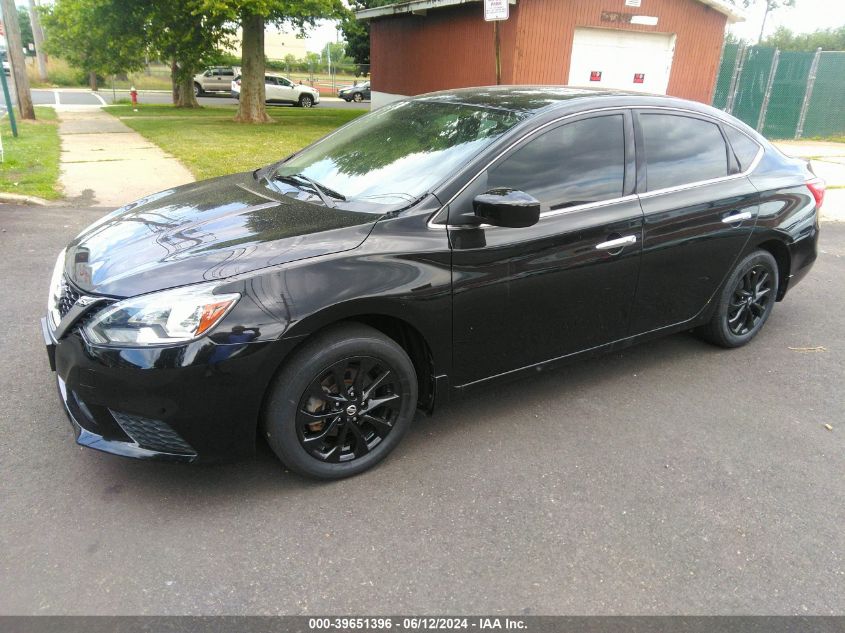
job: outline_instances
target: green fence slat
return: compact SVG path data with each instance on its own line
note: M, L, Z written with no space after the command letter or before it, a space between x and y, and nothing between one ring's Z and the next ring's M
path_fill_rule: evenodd
M775 76L763 130L764 137L775 139L790 139L794 138L800 115L807 83L807 79L815 52L781 51Z
M747 49L741 74L736 85L736 93L732 114L750 126L756 128L762 106L776 48L753 46Z
M820 55L816 77L804 126L803 138L816 137L845 136L845 52L831 51L823 51Z
M727 105L728 97L734 70L740 50L739 44L731 44L729 43L724 45L721 63L716 83L712 105L717 108L724 110Z

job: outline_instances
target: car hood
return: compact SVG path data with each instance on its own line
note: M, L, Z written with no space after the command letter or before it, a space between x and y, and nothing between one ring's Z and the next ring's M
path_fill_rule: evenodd
M120 297L126 297L183 285L218 279L275 265L356 248L365 240L379 215L335 209L285 195L276 196L256 181L250 172L190 184L156 193L120 208L87 228L67 246L65 272L68 278L84 292Z

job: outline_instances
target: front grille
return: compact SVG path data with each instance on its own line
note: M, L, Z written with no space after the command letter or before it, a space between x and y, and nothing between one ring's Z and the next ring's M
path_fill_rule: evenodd
M185 455L196 455L195 450L170 427L162 421L124 413L111 410L112 415L124 431L142 448L155 451Z
M57 302L57 309L61 318L64 318L79 298L80 294L68 283L64 277L63 277L60 284L59 294Z

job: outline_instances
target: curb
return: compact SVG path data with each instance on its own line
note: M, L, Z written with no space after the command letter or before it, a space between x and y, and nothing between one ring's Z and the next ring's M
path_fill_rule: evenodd
M12 193L0 192L0 203L9 203L28 204L40 206L50 206L57 203L59 201L51 201L39 197Z

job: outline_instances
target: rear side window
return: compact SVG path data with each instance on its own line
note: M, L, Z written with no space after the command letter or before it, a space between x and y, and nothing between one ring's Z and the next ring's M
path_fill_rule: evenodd
M647 175L647 186L650 191L728 176L727 146L717 124L699 119L677 115L661 114L639 114L643 136Z
M744 172L750 168L760 149L758 144L744 133L729 125L724 125L723 128L740 166L740 170Z
M541 201L541 212L621 197L623 192L625 163L623 115L609 115L582 120L566 124L544 133L532 140L489 171L487 184L489 188L504 187L525 191Z

